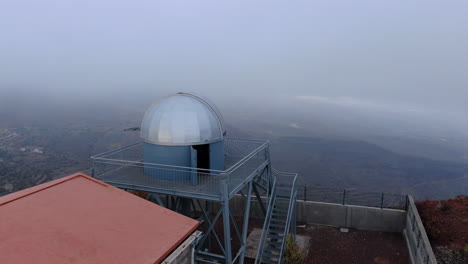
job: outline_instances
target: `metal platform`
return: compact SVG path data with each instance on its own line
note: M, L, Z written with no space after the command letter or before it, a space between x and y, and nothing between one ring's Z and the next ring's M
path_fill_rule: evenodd
M229 138L224 140L225 158L225 170L211 170L143 162L143 141L91 157L93 164L93 177L120 188L145 191L156 193L174 195L181 197L221 201L224 197L224 184L227 184L229 198L233 197L240 190L255 176L269 164L268 150L268 141ZM158 179L157 174L172 175L176 178L188 178L191 180L166 180Z
M196 248L195 263L244 263L251 202L255 199L259 204L266 217L259 255L258 263L275 260L280 263L284 252L285 238L290 232L294 234L294 219L297 175L277 172L271 166L269 148L269 142L265 140L260 140L224 138L224 170L211 170L189 167L184 167L144 162L143 152L143 141L100 154L92 157L93 167L92 176L112 185L123 189L136 190L148 192L147 199L151 199L161 205L180 212L190 207L189 211L202 213L198 219L202 222L203 236ZM237 223L230 209L230 200L236 195L240 195L245 201L242 223ZM271 232L276 232L282 238L278 242L277 259L268 259L268 241ZM284 223L279 230L269 221L284 220L276 216L281 205L280 203L286 203L286 207L282 208L281 214L285 216ZM286 188L281 188L280 180L286 180ZM223 226L223 232L216 232L216 226ZM162 196L167 199L163 202Z

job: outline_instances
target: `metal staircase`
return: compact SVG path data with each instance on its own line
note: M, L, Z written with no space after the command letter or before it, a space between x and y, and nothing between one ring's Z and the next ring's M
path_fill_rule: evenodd
M297 192L297 187L296 182L297 178L297 174L279 172L273 169L273 181L270 198L268 202L268 206L259 247L257 253L255 264L275 264L282 263L286 243L286 239L290 234L295 235L295 227L296 223L295 214L295 208Z

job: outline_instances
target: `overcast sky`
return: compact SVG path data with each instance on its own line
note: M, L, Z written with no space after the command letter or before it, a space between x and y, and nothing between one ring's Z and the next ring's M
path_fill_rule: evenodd
M409 1L405 0L331 1L254 1L250 0L222 1L181 1L55 0L1 0L0 5L0 96L19 88L25 94L41 94L48 97L87 100L98 98L106 101L125 98L150 98L179 91L197 92L223 104L247 104L265 97L271 102L286 102L317 103L386 110L456 113L463 116L468 110L468 1Z

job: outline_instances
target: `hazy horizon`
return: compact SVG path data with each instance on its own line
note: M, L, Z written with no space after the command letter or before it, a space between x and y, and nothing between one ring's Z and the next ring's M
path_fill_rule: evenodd
M179 91L190 92L211 98L227 117L226 122L236 124L248 120L283 125L295 133L356 135L360 138L377 135L463 141L462 147L468 143L467 99L468 95L468 54L466 50L468 43L468 3L463 1L393 1L389 2L363 1L299 1L294 3L277 1L237 1L232 3L212 1L40 1L25 1L0 2L0 112L4 120L63 125L73 123L74 117L83 123L96 117L111 121L128 120L125 124L139 125L141 113L156 99ZM127 115L135 115L133 122Z

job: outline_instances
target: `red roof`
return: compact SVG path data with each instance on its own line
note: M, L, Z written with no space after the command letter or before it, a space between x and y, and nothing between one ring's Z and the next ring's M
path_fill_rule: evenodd
M34 263L38 264L91 263L129 263L136 264L159 263L198 227L199 222L82 174L76 174L1 197L0 198L0 263Z

